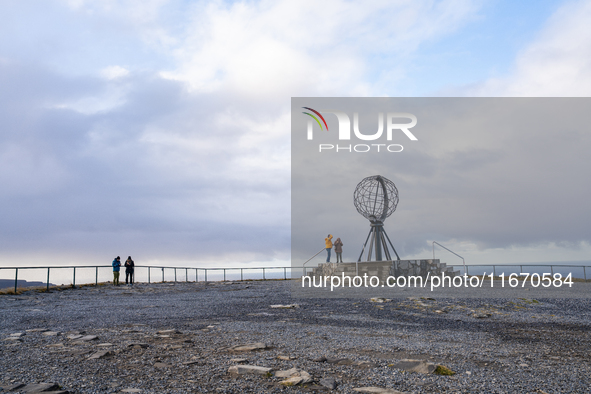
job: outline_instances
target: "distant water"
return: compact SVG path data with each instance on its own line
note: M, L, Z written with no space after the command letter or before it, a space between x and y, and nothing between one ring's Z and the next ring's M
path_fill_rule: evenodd
M45 286L48 284L46 282L38 282L22 280L17 280L17 287L40 287ZM0 279L0 289L4 289L9 288L14 289L14 285L15 285L14 279L10 280L11 279ZM55 286L55 284L51 283L48 285L53 286Z

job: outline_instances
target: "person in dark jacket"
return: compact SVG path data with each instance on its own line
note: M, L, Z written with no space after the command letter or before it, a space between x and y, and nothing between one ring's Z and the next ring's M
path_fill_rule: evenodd
M337 259L336 263L342 263L342 248L343 244L340 238L336 238L338 239L334 242L334 248Z
M121 267L120 257L118 256L112 261L114 279L113 280L113 285L118 286L119 284L120 267Z
M134 267L134 262L131 258L131 256L129 256L124 265L125 266L126 280L126 284L130 284L133 285Z

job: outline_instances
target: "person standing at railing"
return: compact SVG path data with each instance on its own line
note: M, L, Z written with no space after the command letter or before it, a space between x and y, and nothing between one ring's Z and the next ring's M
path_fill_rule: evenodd
M331 250L333 245L331 239L332 241L333 236L330 234L329 233L327 238L325 238L325 245L327 253L327 257L326 262L329 263L330 261L331 254Z
M126 280L125 278L126 284L129 284L133 285L134 267L134 262L131 258L131 256L128 256L128 258L125 262L124 264L125 268Z
M337 239L334 244L335 252L337 260L336 262L339 263L339 262L342 263L342 248L343 244L340 238L337 238Z
M113 281L113 285L115 286L119 286L119 280L120 270L121 264L119 255L113 260L112 264L113 268L113 277L114 277Z

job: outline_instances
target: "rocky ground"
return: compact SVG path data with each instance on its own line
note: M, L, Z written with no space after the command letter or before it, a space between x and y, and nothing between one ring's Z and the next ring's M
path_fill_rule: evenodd
M288 281L244 282L137 284L132 287L93 286L42 293L31 291L18 295L0 295L0 392L109 393L297 393L301 392L336 393L582 393L591 392L590 344L591 306L587 300L478 299L450 300L422 298L380 299L293 299Z

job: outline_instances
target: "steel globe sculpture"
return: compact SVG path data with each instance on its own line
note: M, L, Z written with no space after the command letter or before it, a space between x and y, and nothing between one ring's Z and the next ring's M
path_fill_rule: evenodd
M371 236L366 262L371 261L375 251L375 261L382 261L384 256L386 261L393 261L388 247L388 243L399 261L400 259L398 255L383 227L384 222L396 209L398 202L398 191L394 183L388 179L379 175L375 175L363 179L357 186L354 193L354 204L358 212L371 222L371 228L358 260L360 262Z

